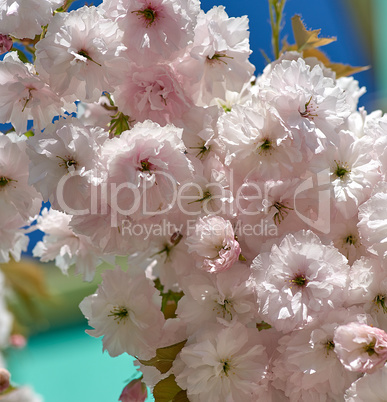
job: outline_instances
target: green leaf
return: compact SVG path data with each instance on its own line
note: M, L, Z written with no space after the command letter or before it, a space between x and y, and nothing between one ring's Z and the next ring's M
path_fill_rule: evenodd
M19 49L15 49L17 53L20 60L24 63L30 63L29 59L28 58L25 53L21 50Z
M175 375L170 375L170 376L162 380L156 384L153 390L153 394L156 402L174 402L176 397L182 390L177 384L175 380Z
M344 77L355 74L356 73L368 70L371 66L352 66L339 63L330 63L330 64L326 66L336 72L336 78Z
M111 121L110 124L109 132L116 136L120 135L121 133L130 129L131 125L134 121L135 120L131 120L129 116L122 113L123 112L119 112L113 116Z
M8 388L1 392L0 391L0 396L3 396L9 394L14 391L18 389L18 388L12 385L11 386L10 384ZM1 397L0 399L2 399Z
M183 341L178 343L167 347L157 349L155 357L149 360L142 360L138 359L140 363L146 366L154 366L163 374L170 370L175 359L177 355L181 350L185 346L186 340Z
M303 52L303 57L305 58L310 57L314 57L324 64L324 66L333 70L336 74L336 78L338 78L351 75L359 72L364 71L370 68L370 66L355 67L339 63L332 63L329 59L321 50L317 49L308 49Z
M27 137L27 138L32 137L34 136L34 132L31 130L28 131L23 134Z
M163 312L165 319L174 318L176 317L175 310L176 312L177 305L179 301L184 295L183 291L175 292L171 290L167 291L169 292L164 292L164 287L160 282L159 278L154 279L155 288L159 291L162 298L161 311Z
M300 15L296 15L292 17L292 26L294 37L296 41L298 51L302 51L310 48L314 48L326 45L336 40L335 36L334 38L320 38L318 37L320 33L321 29L313 30L307 30L301 19Z
M272 326L267 323L263 321L260 322L262 323L258 323L257 322L256 327L258 330L258 331L262 331L263 330L272 328Z
M239 258L238 257L239 261L244 261L244 262L248 260L241 254L243 253L240 253Z
M182 390L174 397L173 402L189 402L189 399L188 399L186 390Z

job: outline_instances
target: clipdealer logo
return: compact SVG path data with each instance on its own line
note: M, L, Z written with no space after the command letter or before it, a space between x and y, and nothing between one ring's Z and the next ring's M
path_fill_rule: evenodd
M74 171L62 177L57 186L56 195L60 207L67 213L72 215L105 214L109 213L112 227L122 226L123 234L133 231L144 234L149 233L150 229L144 227L141 231L130 219L131 215L140 211L142 217L161 216L167 213L176 207L187 217L198 217L204 214L208 215L225 214L231 216L250 216L270 213L269 193L271 186L269 182L244 184L234 192L232 179L227 190L219 183L208 183L204 189L196 182L188 182L179 186L173 176L161 171L157 173L169 181L172 189L170 199L160 208L156 210L148 210L148 199L152 198L148 193L147 183L143 182L138 184L128 182L119 184L111 182L109 188L107 183L96 175L90 175L88 180L99 184L90 186L89 208L79 209L72 208L67 204L64 189L67 181L71 178L77 176L83 176L80 172ZM300 184L295 188L292 199L294 212L302 222L306 223L310 227L327 235L330 230L330 205L331 191L329 186L331 173L329 169L325 169L302 180ZM262 218L259 223L249 224L248 220L242 223L239 219L234 230L242 230L245 235L249 232L255 235L276 236L278 232L276 224ZM297 204L300 200L300 195L311 190L319 207L307 216L303 214ZM131 191L131 205L127 205L128 209L120 208L118 200L121 191ZM243 202L255 202L260 201L264 209L252 211L242 206ZM194 210L187 210L187 205L197 202L201 201L201 208ZM219 210L208 209L209 203L218 200ZM216 195L206 198L205 193L216 189ZM246 188L253 190L253 194L245 195ZM194 189L197 195L189 194L185 191ZM130 218L118 220L119 215ZM232 202L228 201L231 194ZM155 225L152 230L156 232Z

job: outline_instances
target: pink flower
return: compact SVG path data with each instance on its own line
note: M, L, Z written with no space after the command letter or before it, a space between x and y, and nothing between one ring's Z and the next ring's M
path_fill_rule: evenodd
M103 148L102 157L107 159L107 164L109 176L108 181L109 188L112 189L111 204L113 210L137 220L167 212L175 206L174 199L176 195L177 186L192 175L193 166L184 154L185 147L181 139L182 130L172 125L161 127L152 121L148 120L142 123L138 123L130 130L123 132L120 137L113 138L105 143Z
M0 54L2 54L6 53L12 48L13 44L13 42L10 36L6 35L0 34Z
M160 64L147 68L135 66L134 63L127 72L122 84L118 86L115 95L116 102L120 110L124 113L129 115L133 119L140 122L149 119L162 125L169 123L176 123L181 119L183 114L189 110L193 105L189 98L184 94L183 87L177 79L175 72L167 65Z
M96 7L85 7L66 13L56 13L53 18L48 28L46 36L36 44L36 68L40 77L46 79L52 89L61 96L68 97L69 100L98 101L102 91L113 91L113 86L120 82L121 69L126 65L127 61L121 57L121 53L126 49L121 42L121 32L113 21L104 18Z
M215 273L221 272L230 268L238 259L241 251L239 244L235 239L234 231L230 222L218 216L207 216L198 220L195 226L195 232L187 238L188 252L193 254L196 261L197 267L208 272Z
M42 26L47 25L52 18L54 10L62 5L64 0L5 0L0 2L0 19L1 23L0 32L3 34L10 34L17 38L29 38L33 39L36 35L40 35L42 31Z
M128 383L123 390L120 396L119 401L124 402L144 402L147 396L147 390L146 385L141 381L141 377L137 379L133 380Z
M6 390L10 385L10 373L4 368L0 368L0 392L2 392Z
M102 337L103 350L107 350L111 357L115 357L125 352L143 359L150 359L155 356L155 352L158 347L163 335L162 328L165 322L163 314L160 310L161 304L161 299L151 280L147 279L143 273L135 274L129 270L125 272L118 266L113 270L105 270L101 275L102 281L95 294L86 297L80 304L80 309L88 320L89 326L94 328L85 332L94 337Z
M123 32L123 42L128 49L128 53L133 60L139 65L150 65L154 64L155 60L163 59L167 59L180 50L185 48L189 42L193 39L194 29L196 23L196 19L200 9L200 2L196 0L192 1L180 0L105 0L100 7L106 17L115 20L120 28Z
M40 131L46 127L52 120L54 116L60 115L62 111L63 102L47 83L43 80L41 76L36 74L34 65L27 63L23 63L19 58L15 51L6 54L4 58L0 63L0 122L3 123L11 122L14 127L17 134L21 134L27 131L27 121L33 119L34 128Z
M177 60L176 67L181 74L188 80L187 85L197 106L207 106L211 104L217 104L216 97L225 100L227 91L240 92L245 84L249 82L255 67L247 60L251 52L249 45L248 19L246 16L238 18L229 18L223 6L213 8L206 13L202 11L199 15L193 42L188 48L184 56Z
M349 324L340 326L335 331L334 339L335 351L341 362L348 370L366 373L372 373L385 364L387 360L387 333L380 329L366 325L353 322Z
M25 337L21 334L12 334L10 338L10 344L14 347L18 349L21 349L25 347L27 343L27 341Z

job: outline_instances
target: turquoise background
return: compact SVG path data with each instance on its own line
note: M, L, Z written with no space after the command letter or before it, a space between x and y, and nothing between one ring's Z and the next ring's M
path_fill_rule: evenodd
M86 326L76 326L53 331L30 337L27 348L20 350L11 350L7 356L9 367L13 382L26 385L31 385L37 393L41 394L46 402L110 402L117 401L125 385L132 379L138 375L133 364L134 359L127 354L112 358L106 352L102 354L102 344L101 339L95 339L85 333ZM146 401L155 401L151 395Z

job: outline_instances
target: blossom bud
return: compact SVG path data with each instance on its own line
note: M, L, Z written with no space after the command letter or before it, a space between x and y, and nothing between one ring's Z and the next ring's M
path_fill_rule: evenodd
M7 369L1 368L0 369L0 392L2 392L6 390L10 385L10 374Z
M12 334L10 338L10 344L14 347L20 349L24 348L26 345L26 339L23 335L19 334Z
M11 37L7 35L0 34L0 55L6 53L12 48L13 44Z
M122 392L120 396L119 401L124 402L144 402L147 397L147 390L146 385L141 381L141 377L137 379L133 380L126 385Z

